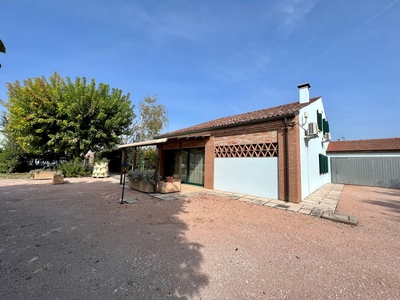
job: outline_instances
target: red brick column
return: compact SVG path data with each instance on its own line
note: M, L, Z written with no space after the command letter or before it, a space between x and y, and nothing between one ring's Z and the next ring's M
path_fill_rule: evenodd
M205 160L204 171L204 187L208 189L214 189L214 161L215 157L214 146L214 136L211 136L208 140L205 145L205 155L204 162Z

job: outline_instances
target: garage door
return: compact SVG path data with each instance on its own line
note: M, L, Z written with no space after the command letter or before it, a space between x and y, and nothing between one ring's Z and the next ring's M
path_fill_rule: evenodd
M400 157L339 157L331 157L331 164L332 182L337 183L370 186L393 188L400 188Z

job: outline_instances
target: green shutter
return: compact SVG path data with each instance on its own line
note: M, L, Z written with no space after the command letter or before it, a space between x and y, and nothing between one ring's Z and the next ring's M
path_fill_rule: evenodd
M328 157L322 154L319 154L319 169L320 175L325 174L327 174L329 172L328 161Z
M329 157L325 156L325 163L326 167L325 171L327 171L324 173L328 173L329 171L329 163L328 158ZM329 130L329 127L328 128Z
M325 119L323 119L323 132L324 134L330 132L329 129L329 124L327 120Z
M319 154L319 173L322 174L323 174L323 161L322 163L323 159L322 154Z
M322 114L317 111L317 118L318 128L321 132L323 129L323 125Z

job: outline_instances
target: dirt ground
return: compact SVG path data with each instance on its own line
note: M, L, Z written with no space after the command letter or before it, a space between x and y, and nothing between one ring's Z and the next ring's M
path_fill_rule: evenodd
M124 196L137 198L140 203L119 205L121 188L114 178L67 179L64 185L52 185L47 181L19 180L0 180L0 299L400 299L400 190L345 185L339 202L338 213L355 216L360 225L352 226L304 215L205 194L187 196L184 200L164 201L127 189Z

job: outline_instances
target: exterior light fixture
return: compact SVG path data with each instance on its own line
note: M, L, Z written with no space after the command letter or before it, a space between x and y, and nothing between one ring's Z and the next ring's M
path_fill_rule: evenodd
M125 176L129 169L129 165L126 161L122 164L121 169L121 171L124 176L123 177L123 184L122 193L122 197L120 201L120 204L124 204L124 192L125 180Z

